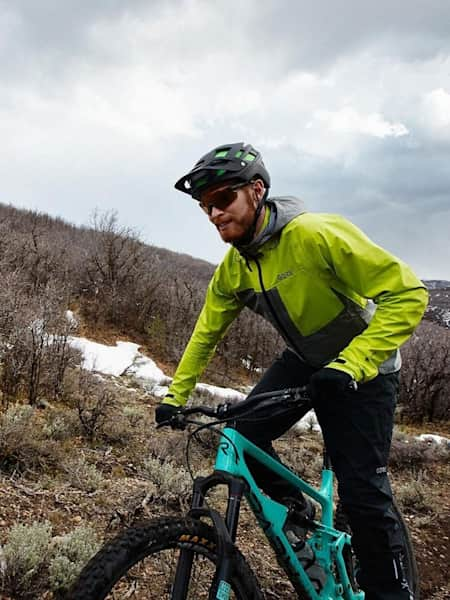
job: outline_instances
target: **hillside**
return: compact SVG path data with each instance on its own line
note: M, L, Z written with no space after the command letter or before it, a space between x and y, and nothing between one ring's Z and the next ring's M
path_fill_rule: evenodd
M428 288L430 296L429 304L425 316L425 318L445 327L450 328L450 281L425 281Z
M77 228L58 219L0 204L0 445L0 597L4 600L61 600L70 582L98 545L131 523L165 514L180 514L188 506L191 483L185 460L186 433L154 429L154 409L191 332L214 266L207 262L142 243L134 232L121 226L113 212L94 216L91 227ZM417 440L419 433L448 435L450 384L450 330L444 316L449 307L446 282L428 282L431 298L427 317L403 349L404 366L391 462L394 489L412 533L421 570L423 600L442 600L448 596L447 565L449 552L448 505L449 458L447 445ZM246 311L228 334L202 381L243 390L256 379L282 346L270 326ZM293 596L248 510L244 509L238 542L260 578L268 599L287 600ZM317 483L320 467L321 441L312 431L293 429L275 443L284 461ZM111 372L94 352L88 361L83 353L90 342L80 341L80 336L109 344L101 349L109 356L118 340L133 357L133 365L122 364ZM194 474L211 470L216 437L205 431L200 442L194 439L190 455ZM164 375L157 386L149 385L142 373L148 373L150 356ZM193 401L218 401L224 394L203 385ZM219 492L211 501L223 509L223 496ZM162 598L161 594L130 596Z
M5 304L13 305L16 293L24 293L35 299L39 296L39 305L60 303L59 310L76 307L92 335L102 338L106 331L132 338L144 344L149 343L159 359L173 366L177 363L188 340L203 302L205 291L215 266L202 260L143 243L134 231L120 225L116 214L109 212L93 215L90 227L77 227L45 215L0 204L0 273L10 282L3 291ZM255 315L245 310L228 333L227 342L220 345L217 353L220 360L212 365L210 372L217 382L232 383L244 360L250 360L259 366L266 366L281 344L270 326Z
M0 563L5 560L0 588L3 599L55 600L64 598L63 590L100 543L112 537L131 524L163 515L184 513L189 504L191 484L185 457L186 433L154 429L154 407L158 401L140 372L122 368L122 375L105 375L116 361L112 356L105 362L87 354L92 368L102 368L103 374L70 372L70 383L64 398L33 409L28 406L11 406L0 418L0 545ZM447 579L447 559L449 551L448 506L445 490L449 479L449 450L445 445L417 440L418 433L439 431L439 427L413 428L398 424L395 432L390 465L394 488L412 535L421 572L422 600L444 600L450 592ZM250 562L268 598L291 600L293 593L247 507L243 507L237 542ZM276 441L276 447L284 462L317 485L321 466L321 440L313 430L293 429ZM203 434L202 440L191 444L189 464L193 472L205 474L211 470L216 436ZM135 572L132 582L135 599L163 599L163 580L153 575L150 595L141 590L139 573ZM194 402L217 402L212 389L198 394ZM224 497L221 491L209 500L219 510L224 509ZM125 599L131 591L127 588L113 597Z

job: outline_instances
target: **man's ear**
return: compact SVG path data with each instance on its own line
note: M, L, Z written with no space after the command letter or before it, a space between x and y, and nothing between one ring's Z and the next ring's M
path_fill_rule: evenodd
M260 180L259 178L254 181L254 188L257 198L258 202L261 200L264 195L265 191L265 188L264 183L261 178Z

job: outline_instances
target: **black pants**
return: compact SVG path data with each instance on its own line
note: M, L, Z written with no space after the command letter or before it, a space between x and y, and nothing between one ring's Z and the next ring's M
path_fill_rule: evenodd
M392 560L403 548L403 540L400 527L392 508L392 494L386 468L391 442L395 404L398 388L398 373L380 376L360 386L356 392L350 392L338 398L329 398L316 404L315 409L338 483L338 492L344 510L348 516L353 533L353 541L361 569L361 583L367 598L397 598L408 597L401 595L378 594L379 589L388 588L392 582ZM266 451L278 458L271 443L299 420L304 415L304 410L291 409L281 414L258 413L258 422L245 421L236 423L237 430ZM251 394L286 388L305 385L315 369L304 364L291 351L287 350L271 365ZM269 495L275 499L294 495L288 484L250 458L249 465L258 484Z

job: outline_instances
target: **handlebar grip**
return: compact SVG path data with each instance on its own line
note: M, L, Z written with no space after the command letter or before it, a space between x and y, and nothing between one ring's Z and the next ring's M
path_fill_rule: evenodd
M186 427L186 422L184 414L181 412L176 413L169 419L156 424L156 429L159 429L163 427L170 427L175 430L184 430Z

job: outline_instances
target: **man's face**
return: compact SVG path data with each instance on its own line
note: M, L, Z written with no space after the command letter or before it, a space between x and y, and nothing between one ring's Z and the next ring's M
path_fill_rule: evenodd
M259 199L264 192L262 181L258 180L241 187L236 188L229 184L216 186L207 191L201 196L200 203L201 207L208 213L210 222L214 224L221 237L224 242L231 243L238 241L245 236L248 230L252 225Z

